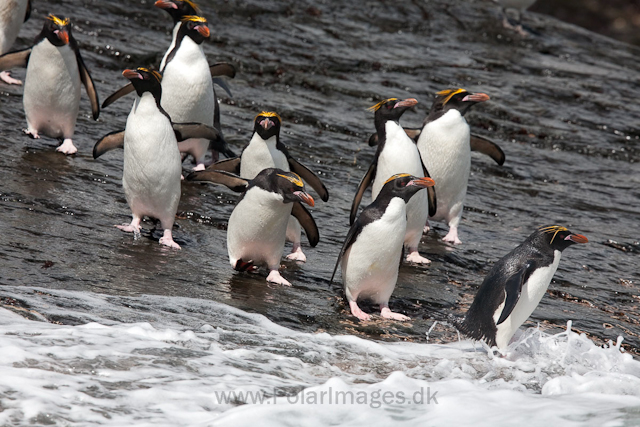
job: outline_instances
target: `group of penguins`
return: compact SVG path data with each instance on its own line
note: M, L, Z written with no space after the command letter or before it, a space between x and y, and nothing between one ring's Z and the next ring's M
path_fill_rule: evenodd
M157 71L141 68L124 70L122 75L131 82L107 98L102 108L131 92L137 92L124 129L107 134L94 146L94 159L115 148L124 148L123 189L132 213L132 223L116 226L122 230L139 235L144 216L158 219L164 232L160 244L179 249L171 234L181 194L182 162L187 154L193 156L196 167L185 179L218 183L242 194L228 221L227 246L231 266L238 271L252 271L265 264L269 270L267 282L291 285L279 272L286 239L294 243L288 260L307 261L301 247L301 228L313 247L320 241L317 225L304 204L314 207L314 199L306 190L303 180L326 202L330 195L319 177L292 157L280 139L282 121L278 113L265 111L255 116L252 138L239 157L226 145L220 125L220 115L214 83L229 91L221 76L234 77L234 67L223 62L210 66L201 47L210 34L205 17L200 16L198 8L191 0L157 0L154 5L168 12L174 21L173 39ZM377 147L374 159L360 183L351 208L349 230L333 271L332 282L340 264L345 293L352 314L363 322L372 317L358 308L357 299L367 298L379 305L382 318L404 321L410 318L388 308L406 248L406 262L422 264L431 262L417 252L421 237L429 228L428 219L446 221L450 230L443 240L452 244L461 244L458 233L470 170L471 150L487 154L501 166L505 160L504 152L493 142L471 134L464 115L473 105L489 100L489 95L448 88L438 93L421 129L403 128L398 122L405 111L418 103L415 99L386 99L373 106L375 131L368 143ZM84 63L69 20L50 15L31 48L7 53L30 9L30 0L6 0L0 24L0 78L7 83L21 84L4 70L26 66L23 101L27 124L25 133L36 139L41 134L62 140L57 150L68 155L78 152L72 141L79 105L81 82L89 95L94 119L99 115L100 105L92 78ZM455 326L468 336L503 350L540 301L557 269L562 250L575 243L587 243L587 238L556 225L541 227L491 268L465 317L454 321ZM371 187L372 203L357 213L366 188ZM205 167L205 155L210 151L213 162ZM219 161L220 152L229 158Z

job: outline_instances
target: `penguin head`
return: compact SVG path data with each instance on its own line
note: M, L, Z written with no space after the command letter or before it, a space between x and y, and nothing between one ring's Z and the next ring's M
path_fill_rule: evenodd
M203 17L195 15L186 15L181 18L180 34L181 33L191 38L195 43L200 44L210 36L210 31L207 25L207 20Z
M268 191L281 195L284 203L302 202L312 207L314 206L314 199L305 191L305 187L299 175L276 168L269 168L261 171L252 182L252 184Z
M61 19L53 15L49 15L45 22L40 36L47 39L52 45L59 47L66 45L69 43L71 32L70 20L67 18Z
M531 237L534 242L537 246L548 247L554 250L562 251L573 244L577 244L588 243L588 239L583 235L573 233L563 226L554 225L550 226L544 226L539 228Z
M390 120L398 122L403 113L408 109L416 105L418 102L415 98L410 98L403 100L396 98L390 98L385 100L384 100L369 108L369 110L375 112L375 122L377 126Z
M397 197L401 197L406 203L416 193L422 189L434 186L435 182L430 177L418 177L404 173L391 176L386 182L381 190L378 197L383 194L390 198Z
M281 119L279 115L275 112L271 112L263 111L255 117L254 122L254 131L265 141L274 136L279 137L281 126Z
M154 5L166 11L170 14L174 21L174 23L178 23L182 17L190 15L193 16L199 14L199 9L193 1L189 0L157 0Z
M161 95L161 83L162 77L159 72L140 67L135 70L129 69L125 69L122 74L126 78L130 80L138 95L141 96L145 92L151 92L158 101Z
M471 93L461 88L456 89L449 89L438 92L435 100L431 108L430 114L443 114L452 109L458 110L463 117L469 108L477 103L486 101L490 99L489 95L482 93Z

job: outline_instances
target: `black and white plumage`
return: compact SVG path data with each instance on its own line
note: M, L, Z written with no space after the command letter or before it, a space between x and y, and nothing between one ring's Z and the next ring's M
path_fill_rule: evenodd
M94 148L94 153L107 151L103 146L122 143L124 150L123 187L127 201L131 209L133 218L130 224L116 226L121 230L139 235L141 221L145 215L160 220L164 233L159 243L173 248L180 249L179 245L173 241L172 230L181 193L181 158L173 125L169 116L161 107L162 90L159 73L143 68L133 70L125 70L122 75L131 80L137 94L127 121L124 132L116 132L108 135L99 141Z
M388 178L399 173L407 173L419 177L430 176L422 161L416 144L406 133L399 123L399 119L407 109L417 104L417 100L413 99L400 100L396 98L390 98L379 103L370 108L375 112L375 125L377 133L378 145L373 161L360 183L352 204L349 223L353 224L362 197L367 187L372 184L372 201L376 198ZM436 208L435 193L431 187L428 192L419 193L411 199L407 206L407 223L404 244L408 251L406 261L418 263L429 263L430 261L419 254L418 247L426 220L429 212Z
M261 170L254 179L248 180L228 172L211 170L193 173L187 177L188 180L213 182L224 185L235 191L244 193L230 216L227 229L227 247L231 266L238 271L254 270L259 264L266 264L270 272L266 281L288 286L291 284L279 274L280 262L284 249L287 226L290 215L295 216L304 228L311 246L315 247L319 240L319 233L315 222L308 211L302 206L301 202L314 207L314 200L305 190L304 184L297 174L275 168Z
M71 25L68 18L63 19L50 15L45 21L42 31L36 38L32 48L10 53L0 56L0 71L19 66L26 66L27 70L24 85L23 101L27 123L26 133L34 138L39 138L41 134L60 139L62 143L56 150L66 154L75 154L77 150L72 141L79 109L80 93L80 84L84 84L92 106L93 119L97 119L99 115L99 105L98 96L92 79L82 59L78 45L71 32Z
M397 174L388 179L381 189L374 202L364 209L350 228L336 263L331 280L333 280L339 264L342 263L342 274L345 292L352 314L361 320L369 320L370 316L359 308L357 304L358 298L369 298L380 306L382 317L398 320L410 320L407 316L389 310L389 299L396 285L403 248L405 232L407 225L407 205L420 189L434 186L434 182L431 178L413 176L408 174Z
M277 168L287 171L294 171L317 192L322 200L326 202L329 197L328 191L318 176L291 156L287 148L280 140L280 133L282 121L277 113L263 111L254 118L254 132L248 145L244 147L240 157L220 161L209 166L206 170L221 170L235 173L246 179L253 179L265 168ZM287 229L287 240L293 243L291 253L287 255L287 259L304 262L306 261L306 256L301 249L301 226L295 217L291 217Z
M437 184L438 196L438 205L435 215L431 216L433 220L446 220L450 230L443 240L450 243L457 244L462 243L458 236L458 228L462 215L467 189L470 172L471 152L471 136L469 126L463 115L476 103L488 101L489 96L482 93L472 94L463 89L450 89L439 92L417 138L417 145L424 163ZM488 148L492 147L490 142L486 142ZM501 150L495 144L498 152L498 157Z
M229 92L228 86L218 76L235 77L235 68L228 63L219 63L209 66L202 47L203 42L210 37L207 19L198 15L199 11L195 3L189 0L157 0L154 5L169 13L174 22L172 41L161 62L159 69L163 77L162 83L163 91L162 106L175 122L192 122L201 123L217 128L220 137L213 143L204 139L190 139L180 142L179 149L185 155L190 154L194 159L195 165L194 170L201 170L205 168L204 159L210 146L213 161L217 161L220 152L229 157L236 156L224 140L221 129L219 105L213 84L215 82ZM132 85L126 85L109 96L103 104L103 108L125 95L133 91Z
M575 234L560 226L546 226L540 228L533 233L520 245L494 264L481 285L470 308L465 317L458 327L465 335L477 340L484 340L490 345L502 349L506 348L516 331L527 319L535 309L544 295L557 269L563 250L576 243L587 243L588 239L584 235Z
M11 48L17 37L23 22L25 22L29 19L31 10L31 0L3 0L0 4L0 55L7 53ZM0 74L0 80L8 84L23 84L20 80L11 77L8 71L2 71Z

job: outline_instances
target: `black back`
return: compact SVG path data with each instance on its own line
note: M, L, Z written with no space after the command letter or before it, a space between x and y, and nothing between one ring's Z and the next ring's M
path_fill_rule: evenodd
M522 243L494 264L482 283L470 308L462 322L458 327L465 335L477 340L485 340L491 346L496 345L495 339L497 330L493 317L499 306L506 302L497 324L501 323L510 315L518 301L523 286L535 270L551 265L554 260L554 250L562 251L572 244L585 242L572 240L572 236L576 236L564 227L556 226L546 226L540 228L533 233ZM577 236L586 240L583 236Z
M179 23L183 16L194 15L199 15L199 10L197 6L193 1L189 0L161 0L155 2L155 6L161 8L167 12L172 17L174 24Z
M478 102L470 100L462 101L469 95L474 95L463 89L459 88L460 89L449 89L438 92L436 98L433 103L429 113L426 118L423 125L436 120L441 117L447 112L452 109L458 110L463 117L470 108Z

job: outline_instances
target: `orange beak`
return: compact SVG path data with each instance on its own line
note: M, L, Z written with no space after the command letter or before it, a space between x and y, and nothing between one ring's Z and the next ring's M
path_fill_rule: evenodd
M130 80L133 79L143 79L142 75L138 72L136 70L126 69L122 72L122 75L126 78Z
M164 9L169 9L173 8L174 9L178 9L178 6L174 3L170 1L162 0L157 0L154 4L154 6Z
M490 99L489 95L482 93L479 93L475 94L471 94L466 96L461 100L464 102L468 101L475 102L484 102L489 100Z
M308 193L301 191L297 191L293 193L297 196L297 197L301 199L301 201L307 204L312 207L314 207L315 203L313 198Z
M571 234L564 239L566 240L570 240L574 242L575 243L588 243L588 240L586 236L578 234Z
M64 44L68 44L69 42L69 35L67 31L65 30L57 30L53 33L57 35L57 36Z
M435 181L432 179L428 177L424 177L422 178L418 178L410 181L407 185L412 185L417 186L423 188L431 187L435 185Z
M415 106L418 102L415 98L408 98L410 99L406 99L395 104L394 108L403 107L411 107Z
M210 34L210 32L209 28L205 25L199 25L194 28L205 38L209 38Z

